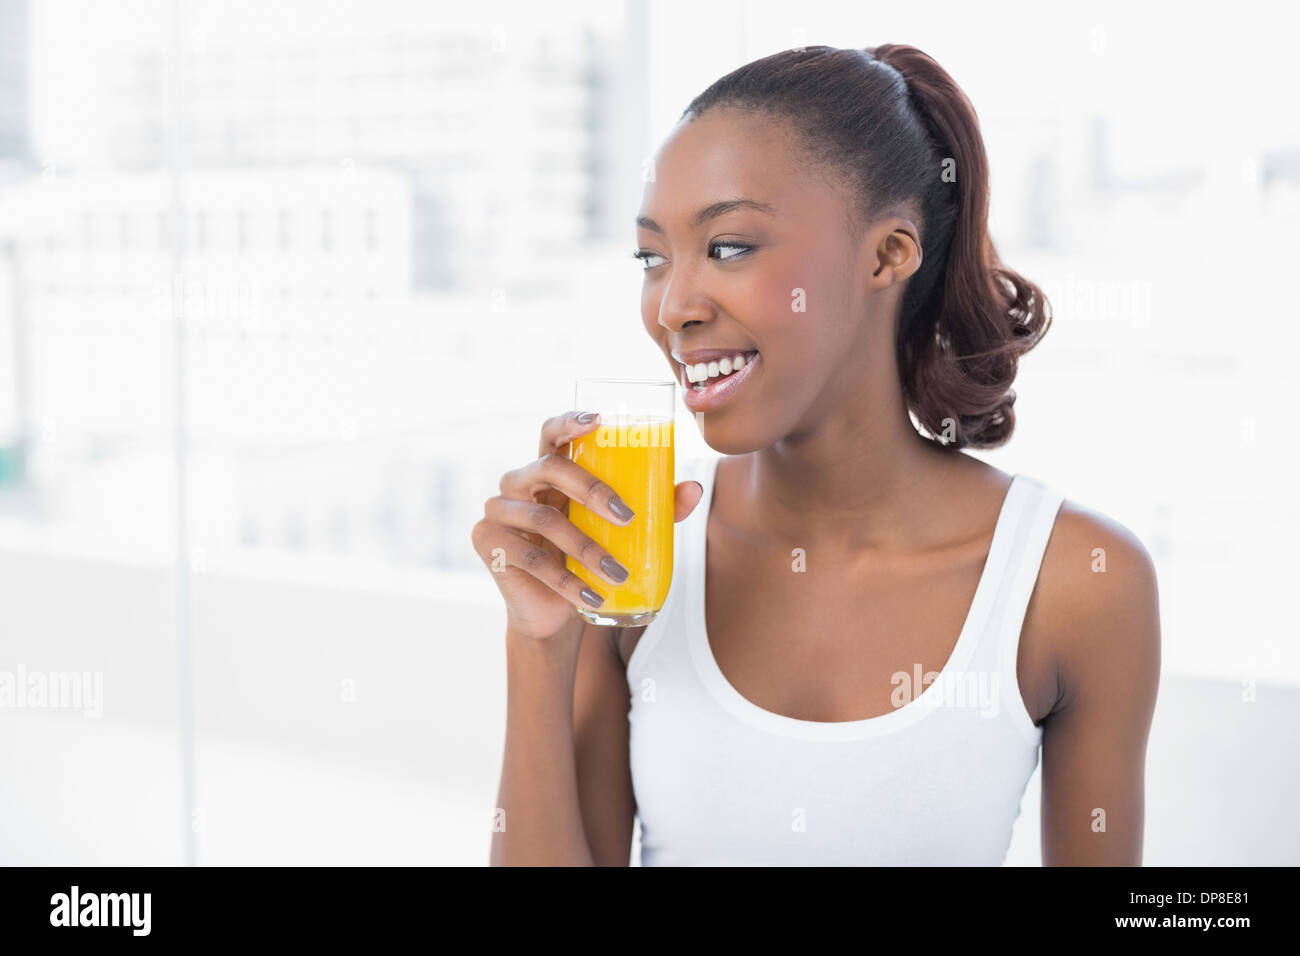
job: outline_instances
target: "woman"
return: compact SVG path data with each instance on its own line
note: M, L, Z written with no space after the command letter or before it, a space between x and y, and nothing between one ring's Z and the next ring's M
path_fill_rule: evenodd
M600 591L564 569L565 554L579 558L591 582L620 583L626 571L566 519L570 498L622 525L629 517L615 490L566 459L569 441L600 426L598 417L573 411L543 424L539 459L505 475L472 536L480 557L506 556L495 578L507 605L508 719L494 864L628 864L635 816L641 818L643 864L1001 864L1025 786L1041 751L1043 864L1141 864L1145 749L1159 678L1157 577L1145 548L1124 526L1064 499L1041 480L1000 471L960 450L1001 446L1012 434L1016 361L1045 334L1051 318L1041 290L1000 263L987 232L988 168L975 111L937 62L912 46L889 45L863 50L818 47L766 56L722 78L692 102L658 154L637 221L644 326L677 377L704 438L723 458L689 464L676 492L676 561L668 606L647 629L585 625L573 607L600 605Z

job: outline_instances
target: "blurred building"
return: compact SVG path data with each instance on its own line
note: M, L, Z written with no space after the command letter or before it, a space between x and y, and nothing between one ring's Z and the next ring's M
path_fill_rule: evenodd
M27 0L0 0L0 182L4 181L4 166L24 164L28 161L30 145L29 124L29 65L30 51Z
M407 178L377 169L293 170L270 167L241 170L201 169L185 175L183 189L186 236L183 274L171 274L172 200L167 179L154 173L113 173L31 178L0 193L0 240L11 252L12 281L20 282L28 328L25 376L40 422L62 431L161 436L170 425L169 403L160 401L170 320L183 314L199 364L228 336L243 343L284 338L285 347L310 346L301 336L333 331L340 308L353 315L363 308L407 308L411 295L411 186ZM239 432L229 415L192 421L202 437Z
M25 371L19 360L24 331L18 324L17 313L16 252L13 244L0 235L0 487L18 482L25 470L27 408L23 377ZM25 172L30 160L29 113L29 65L30 51L27 0L0 0L0 191L9 182L18 180Z
M206 33L185 52L184 150L187 168L234 170L297 167L382 167L409 181L412 225L411 286L420 291L508 285L525 294L550 283L555 261L600 230L594 197L602 192L601 140L611 107L600 92L609 80L595 32L558 19L550 29L495 35L457 27L327 38L274 34L268 44L242 32ZM156 168L164 156L166 59L155 52L143 51L111 63L114 73L106 78L106 157L115 167L136 170Z
M555 321L539 321L531 304L570 294L583 249L631 222L625 171L638 171L635 100L645 83L626 69L645 55L641 34L609 34L579 13L519 25L408 7L342 25L334 8L300 28L309 4L250 7L227 17L219 5L184 4L179 49L163 2L139 29L123 30L110 10L86 8L122 42L93 43L90 25L49 24L38 62L26 54L31 31L25 4L0 0L0 145L25 161L0 188L0 363L0 441L0 483L19 480L22 447L31 446L31 501L18 508L136 551L168 548L168 463L177 407L173 321L185 319L185 424L190 449L196 548L212 556L240 547L349 553L438 566L465 564L467 550L453 518L480 501L484 477L464 468L464 441L485 441L472 427L447 438L477 372L466 362L506 337L522 346ZM169 148L174 94L180 98L179 183L173 198ZM477 396L482 408L504 406L508 395ZM41 111L31 133L28 100Z

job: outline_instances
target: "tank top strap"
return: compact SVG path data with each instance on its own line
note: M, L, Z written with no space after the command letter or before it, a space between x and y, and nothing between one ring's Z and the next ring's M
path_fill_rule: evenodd
M716 464L721 456L701 455L681 459L677 462L674 483L693 480L701 484L703 491L700 501L690 515L675 526L673 537L673 569L669 591L664 605L659 614L642 632L629 659L626 672L630 689L635 693L648 661L660 643L667 640L670 652L676 644L684 655L687 630L685 594L689 582L697 572L697 556L705 553L708 514L710 509Z
M698 556L705 554L704 543L707 533L707 523L712 501L717 466L721 456L695 456L683 462L676 477L677 482L692 480L699 482L703 490L700 500L690 515L682 522L677 525L675 540L679 546L675 548L674 583L679 578L675 570L681 565L692 569Z
M700 482L704 490L704 494L698 507L707 513L709 506L716 473L716 468L721 456L711 455L694 457L686 462L685 474L677 480L694 480Z
M1063 496L1051 486L1029 475L1017 474L1016 483L1018 494L1014 531L1002 556L1003 565L998 570L999 587L985 640L987 649L996 653L996 670L1008 693L1004 696L1017 726L1031 740L1041 733L1041 728L1035 725L1020 691L1017 669L1018 650L1028 605L1035 587L1057 514L1063 502Z
M999 603L999 615L995 625L998 631L1014 640L1018 638L1058 511L1063 502L1063 496L1044 482L1023 474L1017 474L1017 482L1022 494L1017 505L1018 517L1010 547L1002 554L1005 565L999 572L1003 582Z

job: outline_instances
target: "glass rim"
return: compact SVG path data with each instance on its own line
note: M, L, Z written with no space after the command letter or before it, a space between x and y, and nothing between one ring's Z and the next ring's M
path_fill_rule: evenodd
M664 387L665 386L677 386L677 382L673 380L639 379L604 378L577 378L574 385L582 384L640 385Z

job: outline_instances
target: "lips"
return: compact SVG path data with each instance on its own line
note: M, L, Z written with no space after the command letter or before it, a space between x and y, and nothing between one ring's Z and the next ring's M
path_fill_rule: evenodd
M756 372L762 361L761 354L754 350L705 349L672 354L678 360L679 380L683 387L683 401L692 412L707 412L716 410L732 399L740 389ZM724 375L722 368L738 355L744 360L739 369ZM715 371L713 376L700 376L697 370L703 367ZM688 372L687 363L692 364L692 371Z

